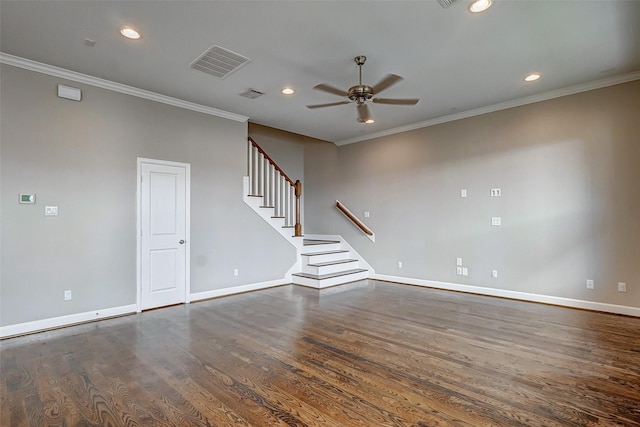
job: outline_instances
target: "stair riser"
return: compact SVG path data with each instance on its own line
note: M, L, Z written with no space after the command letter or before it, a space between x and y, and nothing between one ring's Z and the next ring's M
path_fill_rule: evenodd
M368 272L364 272L356 273L349 275L341 276L328 279L319 280L302 277L294 276L293 279L293 283L299 285L311 287L319 289L349 283L354 281L363 280L368 277Z
M316 267L303 264L302 270L303 272L317 275L321 275L334 273L356 269L359 267L359 262L357 260L347 263L343 263L332 265L322 266Z
M321 263L326 262L337 261L347 259L350 257L350 253L347 251L343 252L331 254L315 255L302 255L302 261L303 265Z

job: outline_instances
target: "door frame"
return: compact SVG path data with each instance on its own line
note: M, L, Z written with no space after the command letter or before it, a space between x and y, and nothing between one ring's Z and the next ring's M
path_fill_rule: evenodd
M185 228L186 241L185 246L185 288L184 303L190 303L190 214L191 202L190 195L191 191L190 168L191 164L179 162L137 157L137 162L136 185L136 282L136 304L138 313L142 312L142 303L141 299L142 289L142 217L141 213L142 203L142 164L150 164L166 166L183 167L185 171Z

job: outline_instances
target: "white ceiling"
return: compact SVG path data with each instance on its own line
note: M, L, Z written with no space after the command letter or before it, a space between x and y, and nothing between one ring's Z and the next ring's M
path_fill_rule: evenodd
M478 15L468 12L469 0L460 0L446 10L434 1L8 1L0 1L0 51L6 53L249 117L250 121L342 144L379 135L394 129L598 80L640 71L640 1L605 0L601 1L533 1L495 0L492 8ZM369 105L376 122L372 125L358 123L355 104L312 110L305 105L340 101L340 97L312 89L319 82L345 89L357 83L356 55L368 56L362 75L365 84L373 85L390 72L406 78L383 93L382 98L420 97L417 106ZM250 58L251 62L222 80L189 68L190 63L215 44ZM139 41L128 41L118 33L123 25L133 26L143 34ZM531 71L540 71L544 77L535 83L525 83L522 78ZM254 100L238 96L251 87L266 94ZM279 92L286 85L297 91L290 97ZM85 37L96 41L92 48L84 44Z

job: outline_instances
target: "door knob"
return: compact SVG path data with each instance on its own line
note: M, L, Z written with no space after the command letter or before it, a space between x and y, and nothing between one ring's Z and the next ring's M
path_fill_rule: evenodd
M185 242L186 241L181 239L179 242L179 244L184 244Z

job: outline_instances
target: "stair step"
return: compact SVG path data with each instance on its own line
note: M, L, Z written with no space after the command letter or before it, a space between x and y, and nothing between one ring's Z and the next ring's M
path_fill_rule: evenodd
M343 276L345 276L368 271L365 269L355 269L339 272L326 274L322 275L318 275L309 273L296 273L292 275L294 276L301 277L318 280L323 280L330 279Z
M334 244L338 243L339 245L340 241L338 240L326 240L310 239L306 239L303 241L303 245L306 246L320 245L329 244Z
M359 260L355 259L321 259L314 263L309 263L302 266L301 272L316 275L322 275L334 273L338 273L359 268L360 267Z
M339 260L308 264L307 265L311 267L321 267L334 265L347 263L354 262L358 262L358 260L356 259L341 259L343 260Z
M354 270L349 270L338 273L319 275L300 273L292 275L292 282L297 285L311 287L317 289L321 289L353 282L361 280L367 279L368 275L368 270L364 269L352 269Z
M332 250L330 251L316 252L300 254L303 256L313 256L326 255L342 253L349 252L348 250Z

